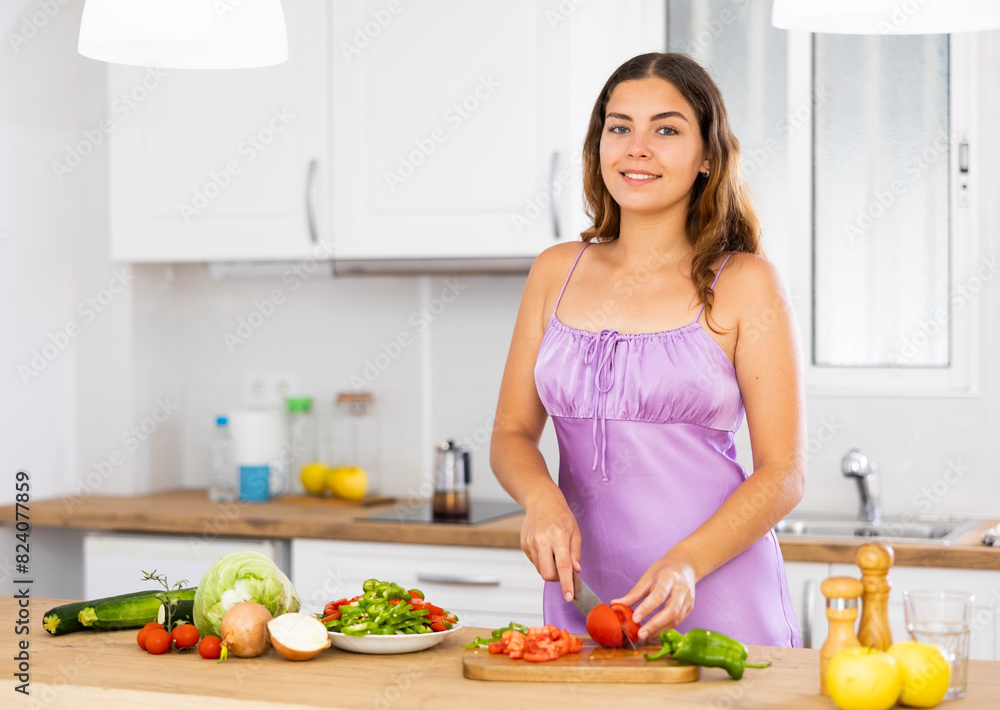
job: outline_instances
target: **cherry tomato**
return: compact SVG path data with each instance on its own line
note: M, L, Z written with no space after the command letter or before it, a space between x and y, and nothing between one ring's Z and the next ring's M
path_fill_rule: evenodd
M192 624L187 623L175 627L171 634L171 638L173 639L175 646L179 649L198 645L200 637L198 629Z
M137 633L137 644L144 650L146 650L146 645L145 640L148 633L151 629L156 628L163 629L164 627L157 622L149 622Z
M216 636L207 636L201 640L198 646L199 655L206 659L218 659L221 654L221 639Z
M165 653L170 649L172 641L171 636L163 629L154 628L149 630L145 639L146 646L146 650L151 653L157 655Z
M621 647L623 642L622 628L617 615L607 604L599 604L590 611L586 620L586 629L591 638L600 645L606 647Z

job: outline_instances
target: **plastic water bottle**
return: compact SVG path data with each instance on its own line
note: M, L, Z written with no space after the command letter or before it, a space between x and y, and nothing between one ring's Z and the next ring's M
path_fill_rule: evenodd
M216 427L210 445L209 457L210 461L208 497L211 502L223 502L232 501L236 499L235 470L233 444L226 416L217 416L216 421Z

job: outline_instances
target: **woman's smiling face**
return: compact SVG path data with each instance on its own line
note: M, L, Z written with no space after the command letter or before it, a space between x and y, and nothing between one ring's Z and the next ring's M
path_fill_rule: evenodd
M606 187L623 212L645 215L664 213L681 206L686 210L689 203L689 194L699 173L708 169L709 165L695 112L674 85L657 77L623 81L613 89L606 107L604 127L600 144L601 173Z

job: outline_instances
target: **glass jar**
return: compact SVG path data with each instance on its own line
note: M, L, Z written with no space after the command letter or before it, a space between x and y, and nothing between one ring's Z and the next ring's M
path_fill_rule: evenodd
M363 468L368 476L368 497L382 492L381 469L379 453L377 423L374 414L374 399L372 394L367 392L338 393L332 424L331 439L332 443L331 462L332 467L355 466Z
M302 495L306 492L301 479L301 468L317 460L316 428L312 411L313 399L308 397L286 398L287 416L287 441L290 461L286 467L287 475L286 493L293 495Z

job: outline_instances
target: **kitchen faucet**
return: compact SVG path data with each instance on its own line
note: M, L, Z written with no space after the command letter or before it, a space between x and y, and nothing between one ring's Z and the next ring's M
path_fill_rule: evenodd
M857 449L851 449L842 457L842 472L845 477L856 479L860 498L859 519L871 523L877 524L881 522L882 514L881 508L879 478L876 465L869 462L868 457Z

